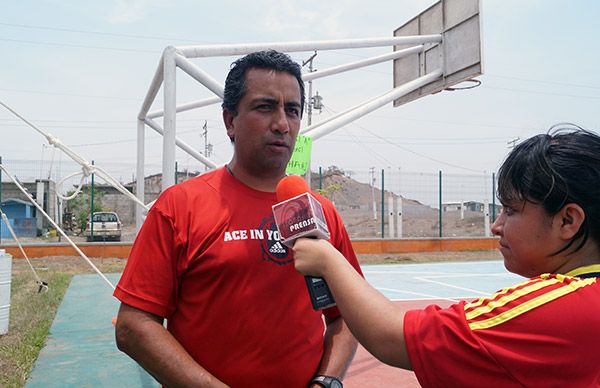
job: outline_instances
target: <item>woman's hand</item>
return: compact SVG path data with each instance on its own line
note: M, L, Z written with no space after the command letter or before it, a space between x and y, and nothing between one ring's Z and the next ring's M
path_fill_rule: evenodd
M293 247L293 254L296 270L304 275L322 277L327 271L328 266L335 262L338 256L343 258L341 254L326 240L321 239L303 238L299 238L295 243Z

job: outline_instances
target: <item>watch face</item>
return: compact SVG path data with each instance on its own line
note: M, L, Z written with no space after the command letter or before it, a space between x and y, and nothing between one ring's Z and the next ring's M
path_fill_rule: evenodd
M337 380L332 380L330 386L332 388L343 388L343 385Z
M329 376L317 376L317 377L313 379L312 383L315 383L327 388L343 388L343 385L337 378Z

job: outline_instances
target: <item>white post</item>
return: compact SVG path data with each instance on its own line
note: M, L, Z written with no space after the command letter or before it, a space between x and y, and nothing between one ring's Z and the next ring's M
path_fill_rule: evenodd
M371 179L372 197L372 201L373 219L377 221L377 211L375 195L375 176L374 167L371 167Z
M44 194L45 196L44 187L44 183L41 179L36 181L36 195L35 202L40 205L43 209L44 203ZM37 213L36 222L36 227L41 230L43 226L43 215L39 213Z
M405 95L442 77L443 73L442 69L437 69L429 73L416 79L399 86L384 94L359 105L343 113L334 119L329 121L322 125L315 125L307 128L301 133L308 134L315 140L321 138L329 133L366 115Z
M425 49L423 45L420 45L409 48L374 57L346 64L333 67L326 69L308 73L309 74L303 74L302 78L306 81L310 81L316 79L356 69L390 60L402 58L412 54L421 52Z
M484 209L483 214L484 212L484 217L485 236L490 238L491 234L490 223L490 212L489 201L486 199L484 203Z
M224 95L224 86L214 79L210 75L200 68L183 56L175 53L174 53L175 64L203 85L214 93L220 98L223 99Z
M398 187L397 208L395 214L396 222L396 226L397 238L403 238L402 221L403 219L402 214L403 210L402 208L403 204L401 192L402 192L402 179L401 166L398 169L399 176L398 174Z
M216 104L222 101L222 98L218 97L211 97L201 100L199 100L179 105L176 109L177 113L187 111L198 108L200 108L211 105ZM149 119L157 118L158 117L162 117L164 113L162 110L156 110L158 111L149 112L145 117Z
M143 203L145 203L145 169L144 165L145 157L145 125L143 120L139 119L137 121L137 155L136 178L136 197ZM137 203L135 212L136 226L136 231L139 231L143 222L143 213L145 209Z
M392 192L390 190L388 197L388 219L389 233L389 237L392 238L395 236L394 214L394 197Z
M62 199L61 201L60 197L56 196L56 209L55 211L57 223L62 226L63 224L62 210L63 206L62 205Z
M164 64L164 79L163 83L164 99L164 108L163 127L164 131L163 142L162 184L162 190L166 189L175 183L175 162L176 140L176 69L175 56L176 52L174 47L170 46L165 49L163 56Z
M483 183L485 188L484 202L483 200L484 206L483 210L484 216L484 229L485 237L490 237L491 235L490 218L489 198L490 198L489 194L489 190L487 182L487 174L484 170L484 179Z
M398 205L397 212L397 226L398 238L403 238L403 199L401 195L398 198L397 207Z
M178 46L177 49L179 53L187 58L194 58L218 56L240 56L257 51L270 49L285 52L293 52L330 50L373 47L379 47L397 45L417 45L429 43L437 43L442 41L442 34L431 34L429 35L407 36L401 36L376 38L312 41L278 42L239 44L210 45L200 46Z
M175 136L175 144L181 149L202 163L206 166L212 169L218 168L218 165L186 143ZM146 118L144 121L145 124L158 133L163 136L165 132L156 121Z

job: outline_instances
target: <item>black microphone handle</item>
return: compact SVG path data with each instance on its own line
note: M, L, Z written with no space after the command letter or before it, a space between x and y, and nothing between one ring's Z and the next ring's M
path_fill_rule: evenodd
M321 277L305 276L305 279L310 297L312 305L314 310L320 310L337 305L330 290L325 280ZM318 237L314 236L307 235L303 238L318 239Z
M334 306L336 304L332 294L327 284L323 278L310 276L305 276L305 279L310 297L312 305L314 310L319 310Z

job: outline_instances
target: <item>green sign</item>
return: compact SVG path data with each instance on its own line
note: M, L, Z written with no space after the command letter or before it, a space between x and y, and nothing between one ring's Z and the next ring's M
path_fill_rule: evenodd
M291 158L287 166L286 171L287 174L296 175L304 175L308 170L310 163L311 158L312 138L308 136L301 135L299 134L296 139L295 148Z

